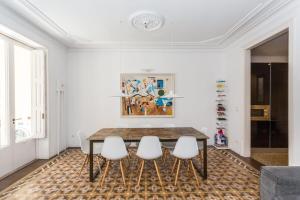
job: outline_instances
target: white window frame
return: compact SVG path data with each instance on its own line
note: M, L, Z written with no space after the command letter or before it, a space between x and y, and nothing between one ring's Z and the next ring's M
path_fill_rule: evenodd
M25 44L22 42L10 37L0 33L0 36L4 41L6 48L7 56L6 60L7 60L8 73L6 77L8 78L7 85L8 94L6 95L7 101L7 105L8 111L6 111L7 115L7 123L6 121L7 129L7 144L2 147L0 142L0 148L13 145L14 144L26 141L31 139L44 138L47 136L47 112L46 114L47 101L47 53L46 49L39 47L34 47L29 44ZM40 59L40 63L42 63L42 69L40 72L41 77L38 80L41 89L40 91L41 105L37 106L36 101L34 107L32 102L32 109L39 107L40 119L35 118L36 121L39 120L39 126L38 132L36 128L32 131L32 137L24 138L25 139L20 141L16 142L15 137L15 132L13 123L14 107L14 103L11 102L14 101L14 45L22 46L29 49L33 51L33 55L35 52L39 52L39 54L42 54L43 59ZM32 91L34 86L37 80L32 78ZM32 127L37 124L38 123L32 123ZM34 55L32 58L34 64ZM32 69L32 73L36 72ZM37 68L36 64L34 68Z

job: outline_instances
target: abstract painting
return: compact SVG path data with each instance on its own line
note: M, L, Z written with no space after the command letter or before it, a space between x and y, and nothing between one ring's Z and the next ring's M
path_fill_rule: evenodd
M121 89L122 93L121 102L121 115L127 117L174 117L174 111L174 74L141 74L127 73L125 74L121 74Z

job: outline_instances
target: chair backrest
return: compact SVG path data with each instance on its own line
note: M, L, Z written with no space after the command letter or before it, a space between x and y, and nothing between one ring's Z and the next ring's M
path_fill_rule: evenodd
M196 138L193 136L181 136L178 140L175 146L175 148L173 152L174 155L178 157L183 159L187 159L192 158L198 155L199 153L199 151Z
M161 144L159 138L156 136L143 136L140 141L137 153L138 156L143 158L144 159L152 159L160 157L162 154Z
M80 131L77 132L77 137L78 137L81 150L84 150L85 146L88 145L88 141L86 139L85 135Z
M106 158L111 160L120 159L128 155L128 153L124 142L122 138L118 136L109 136L105 138L104 143L102 149L101 155Z

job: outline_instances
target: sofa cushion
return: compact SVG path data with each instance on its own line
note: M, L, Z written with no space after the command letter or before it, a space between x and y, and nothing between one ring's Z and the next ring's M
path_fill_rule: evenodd
M266 167L262 167L260 184L261 191L263 190L277 197L289 195L299 195L300 197L300 167L278 167L264 166ZM279 199L281 198L276 198Z

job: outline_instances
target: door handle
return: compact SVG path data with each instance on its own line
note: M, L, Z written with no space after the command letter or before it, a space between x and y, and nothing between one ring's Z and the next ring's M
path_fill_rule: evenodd
M23 119L21 118L13 118L12 121L14 125L15 123L15 121L19 121Z

